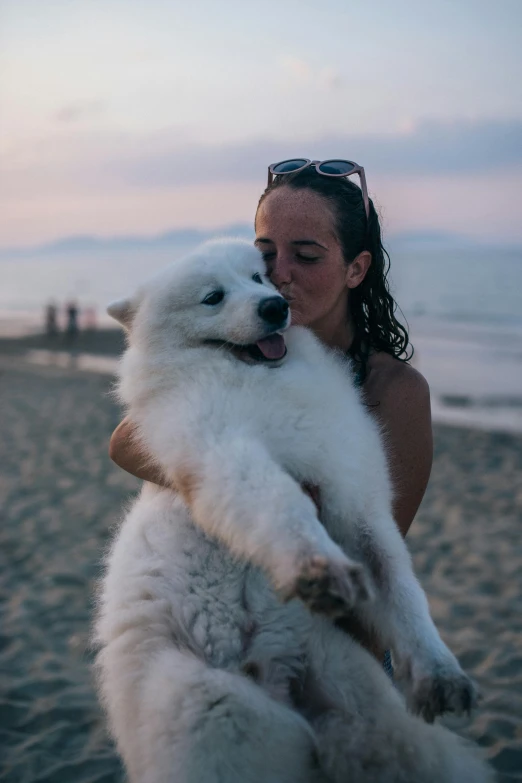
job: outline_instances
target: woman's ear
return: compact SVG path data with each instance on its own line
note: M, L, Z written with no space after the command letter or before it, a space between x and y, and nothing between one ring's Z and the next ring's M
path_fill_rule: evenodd
M347 269L345 281L348 288L352 289L357 287L361 284L365 277L371 264L372 258L371 253L365 250L355 257L355 258L349 265Z

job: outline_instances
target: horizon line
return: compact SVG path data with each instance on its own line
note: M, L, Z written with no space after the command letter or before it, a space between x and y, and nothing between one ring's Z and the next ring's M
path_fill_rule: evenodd
M154 233L129 234L125 233L108 235L88 233L68 234L62 235L55 238L25 245L0 245L0 255L34 253L56 250L69 244L91 243L95 244L114 243L151 243L173 239L178 235L201 235L202 237L219 236L225 231L245 233L250 230L254 237L254 228L245 222L227 223L217 228L210 228L190 226L168 229ZM469 235L451 231L440 230L427 227L423 229L414 229L410 231L399 231L391 233L386 237L386 241L408 240L413 241L453 241L482 247L492 245L504 247L515 247L522 246L522 238L502 241L484 238L478 239Z

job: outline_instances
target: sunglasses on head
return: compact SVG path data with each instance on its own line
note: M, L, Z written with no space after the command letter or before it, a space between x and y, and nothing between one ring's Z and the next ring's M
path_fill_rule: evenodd
M311 166L315 167L317 173L324 176L331 177L348 177L354 174L359 176L366 215L367 220L369 220L369 201L364 168L356 163L352 161L341 159L333 159L321 161L304 159L291 159L272 164L268 168L268 179L267 188L272 183L275 176L280 175L298 172Z

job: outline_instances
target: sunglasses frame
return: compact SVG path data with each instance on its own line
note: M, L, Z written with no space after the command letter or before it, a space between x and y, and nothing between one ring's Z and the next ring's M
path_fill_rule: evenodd
M345 159L328 159L323 161L300 158L292 158L269 165L267 187L271 185L275 176L281 176L287 174L292 174L305 169L311 166L315 167L316 171L319 175L327 177L340 178L349 177L355 174L359 176L367 221L369 221L370 212L368 192L364 168L353 161ZM321 165L335 162L347 163L353 166L353 170L345 174L336 174L326 173L320 170ZM291 171L283 172L275 172L274 169L278 166L295 160L302 160L306 162L303 165Z

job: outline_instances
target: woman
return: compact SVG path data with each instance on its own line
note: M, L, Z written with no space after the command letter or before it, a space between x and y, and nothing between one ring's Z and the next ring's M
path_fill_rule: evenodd
M310 327L326 346L343 351L352 357L366 404L384 428L395 492L394 516L402 535L406 535L424 495L431 469L433 450L429 390L426 380L407 363L409 342L407 332L394 316L396 305L388 290L386 260L377 213L367 194L363 169L350 161L311 162L300 159L270 165L268 185L260 200L255 218L256 244L264 256L270 280L290 303L293 323ZM158 483L163 482L132 443L132 422L124 420L112 435L109 455L122 468L142 479ZM346 177L355 173L360 175L361 189ZM315 488L306 488L320 508L320 498Z

